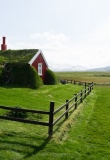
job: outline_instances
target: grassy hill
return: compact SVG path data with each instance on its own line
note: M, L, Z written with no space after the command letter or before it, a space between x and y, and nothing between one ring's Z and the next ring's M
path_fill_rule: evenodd
M110 160L110 126L109 128L110 120L110 107L109 103L110 95L110 86L94 86L94 90L92 92L84 101L72 115L71 113L68 120L62 123L64 119L62 119L55 129L56 130L54 134L50 140L47 138L48 134L48 128L46 127L39 126L1 120L0 123L0 159L7 160L22 160L20 159L34 160L38 159L39 160L73 160L93 160L91 159ZM70 99L74 94L79 92L82 88L82 86L73 85L69 84L63 85L59 84L54 86L43 86L40 90L35 90L24 88L6 88L0 87L0 104L10 106L21 106L25 108L48 110L50 101L55 101L55 106L56 108L60 106L64 103L66 99Z
M6 160L25 159L31 160L42 159L47 159L51 160L57 159L61 160L62 159L68 160L73 159L107 159L109 160L110 156L109 147L110 149L110 136L109 138L110 128L109 126L110 122L109 118L110 110L109 105L110 87L97 87L89 96L84 102L83 104L79 106L77 111L69 117L68 121L66 121L61 125L57 127L60 128L56 131L51 140L47 139L47 129L48 128L34 125L22 124L21 123L5 121L1 120L0 125L0 159ZM16 105L20 103L24 103L24 107L25 106L39 108L47 110L49 104L46 99L42 97L41 100L38 97L43 94L44 97L48 97L48 100L51 99L50 97L56 101L56 107L63 103L60 98L55 98L61 94L61 86L59 86L59 90L57 86L57 92L51 92L56 88L44 89L43 87L42 91L39 90L38 92L31 90L30 91L26 89L22 90L22 96L20 96L21 90L17 89L11 90L13 89L8 89L8 95L10 100L8 103L6 100L5 104ZM70 91L69 89L70 85L64 85L65 93L69 96ZM7 89L0 88L2 95L1 100L3 97L3 93L6 93ZM35 95L39 102L39 106L35 101ZM27 102L27 97L31 95L31 97ZM43 102L45 105L42 104L42 98L45 100ZM18 99L20 102L18 103ZM75 90L75 88L72 89ZM3 99L2 102L3 105ZM29 104L30 101L30 106Z
M36 53L37 53L38 49L24 49L22 50L12 50L0 51L0 65L1 65L8 62L19 62L28 63Z

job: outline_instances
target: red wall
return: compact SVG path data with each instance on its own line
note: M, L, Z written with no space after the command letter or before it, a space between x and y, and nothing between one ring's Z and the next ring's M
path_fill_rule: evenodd
M39 55L36 59L32 64L32 65L37 71L38 73L38 63L42 63L42 76L39 76L43 79L41 80L44 80L46 69L47 71L48 67L45 62L41 54L39 54Z

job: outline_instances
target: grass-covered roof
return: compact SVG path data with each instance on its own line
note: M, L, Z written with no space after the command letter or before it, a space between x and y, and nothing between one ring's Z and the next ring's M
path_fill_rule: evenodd
M24 49L22 50L12 50L0 51L0 65L5 64L3 63L16 62L28 63L33 57L36 53L37 53L38 49Z

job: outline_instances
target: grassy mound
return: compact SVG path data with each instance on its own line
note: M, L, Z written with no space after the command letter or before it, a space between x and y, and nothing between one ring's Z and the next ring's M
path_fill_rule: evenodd
M8 85L8 86L12 85L10 86L14 85L22 87L37 88L38 88L42 85L42 81L40 77L38 75L36 71L33 67L26 63L7 63L4 68L1 75L0 80L1 85Z
M45 74L44 84L49 85L53 85L57 84L57 79L55 73L54 75L54 71L53 73L50 69L48 69Z
M33 57L36 53L37 53L38 49L24 49L22 50L12 50L0 51L0 65L3 65L5 63L11 63L15 62L28 63Z

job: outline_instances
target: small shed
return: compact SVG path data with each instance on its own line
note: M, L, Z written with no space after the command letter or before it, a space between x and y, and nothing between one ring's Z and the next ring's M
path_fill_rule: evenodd
M38 49L25 49L21 50L3 50L5 51L1 50L0 53L0 65L6 64L7 63L16 62L27 63L34 67L36 70L38 74L42 79L44 82L45 73L48 68L48 65L46 60L44 56L42 51Z

